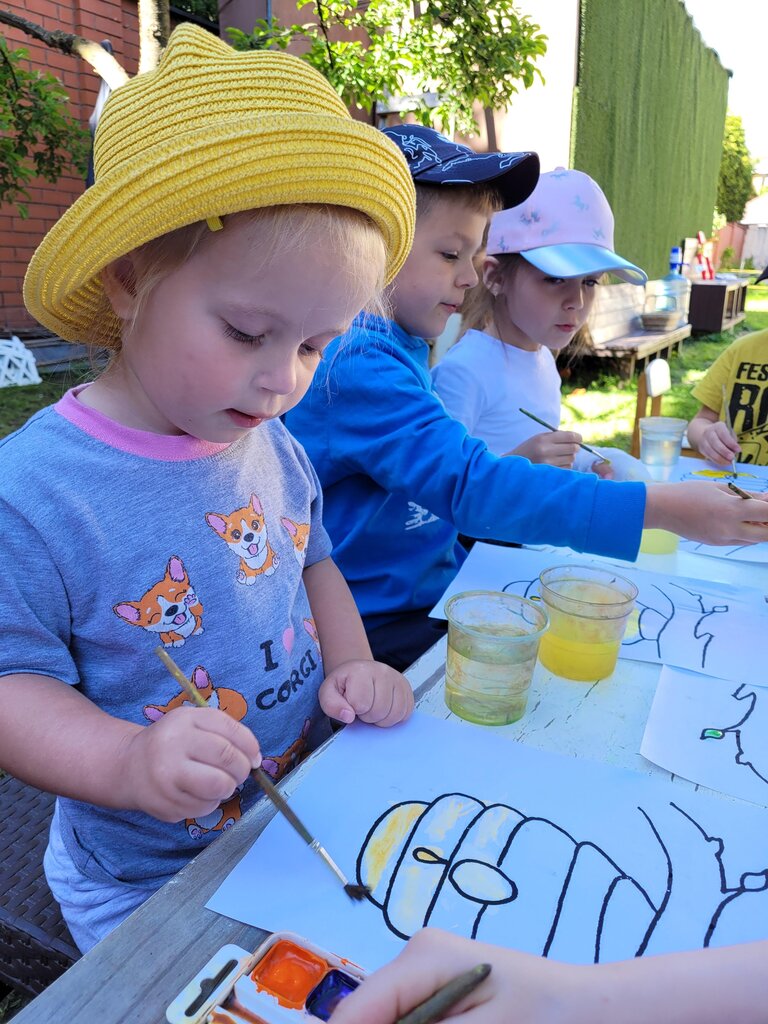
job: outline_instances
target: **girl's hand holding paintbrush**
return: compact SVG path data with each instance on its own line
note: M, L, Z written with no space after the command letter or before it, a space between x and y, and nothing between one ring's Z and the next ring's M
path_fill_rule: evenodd
M126 758L121 758L129 775L125 785L133 797L135 807L162 821L175 822L190 818L199 818L212 812L244 782L251 770L261 764L262 757L258 742L250 729L222 711L212 707L198 708L187 700L129 738Z
M524 457L533 463L545 464L568 469L572 468L575 457L582 439L580 434L559 429L533 435L511 452L507 453Z

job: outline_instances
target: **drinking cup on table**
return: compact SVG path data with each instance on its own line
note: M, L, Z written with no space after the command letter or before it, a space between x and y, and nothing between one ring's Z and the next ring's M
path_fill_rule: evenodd
M480 590L458 593L448 600L445 607L448 629L445 700L450 710L468 721L486 725L504 725L518 720L524 714L540 641L549 624L547 612L541 604L513 594Z
M539 653L541 664L556 675L573 680L591 681L609 676L615 667L622 638L638 592L634 583L610 570L588 565L567 564L547 568L539 576L540 596L550 616L550 628L542 641Z
M687 426L687 420L661 416L643 417L639 420L640 440L640 458L654 480L663 482L669 479L673 468L680 458L683 437Z

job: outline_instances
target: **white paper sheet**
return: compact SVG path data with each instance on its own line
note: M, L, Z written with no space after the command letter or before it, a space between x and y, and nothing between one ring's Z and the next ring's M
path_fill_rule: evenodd
M765 656L765 637L768 632L768 605L758 589L683 577L671 577L622 564L617 571L635 583L639 591L635 611L628 625L620 652L622 658L671 665L723 678L741 681L747 677L754 684L768 686L768 660ZM431 613L435 617L444 618L444 602L454 594L465 590L484 589L502 590L526 596L537 594L538 574L547 567L568 562L589 563L606 567L606 562L562 551L508 548L478 543L473 548L464 564Z
M681 457L671 474L671 481L701 481L726 482L731 478L741 489L757 493L768 492L768 466L760 466L744 463L736 463L737 476L734 480L729 467L721 467L704 460L688 457ZM716 558L747 562L768 563L768 543L749 545L715 546L682 539L680 545L684 550Z
M768 804L768 692L747 682L727 681L664 667L661 673L640 749L643 756L668 771L710 788L763 805Z
M687 787L599 764L554 755L510 741L488 729L416 714L406 724L387 731L356 724L344 730L318 759L291 797L291 805L351 880L370 884L372 900L353 904L329 870L278 815L206 905L212 910L266 929L290 929L372 970L396 955L408 937L426 923L458 933L571 962L601 961L768 937L768 811L697 793Z
M736 478L732 476L730 466L719 466L706 460L682 456L670 473L670 481L710 481L722 483L731 480L744 490L759 493L768 492L768 466L755 465L747 463L736 463Z

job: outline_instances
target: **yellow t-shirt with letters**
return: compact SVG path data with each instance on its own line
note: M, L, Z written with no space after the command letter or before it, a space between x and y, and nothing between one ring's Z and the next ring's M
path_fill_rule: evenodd
M733 342L714 362L705 376L693 389L692 394L701 403L718 413L721 420L725 420L722 389L724 384L732 427L743 451L738 458L740 462L768 465L768 329L748 334Z

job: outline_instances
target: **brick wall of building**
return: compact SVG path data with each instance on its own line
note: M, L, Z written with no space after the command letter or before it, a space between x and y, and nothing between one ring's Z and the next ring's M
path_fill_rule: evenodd
M22 283L26 266L35 248L49 228L84 189L84 182L77 176L66 176L53 185L43 181L30 186L29 216L26 220L19 217L12 205L0 205L0 330L10 330L34 326L34 322L23 307ZM6 0L4 6L23 17L48 29L60 29L99 41L108 39L113 47L115 57L132 76L138 66L138 28L136 0ZM23 47L29 51L31 67L36 70L47 70L59 77L68 93L72 113L86 126L96 100L100 79L81 58L60 53L7 26L0 27L10 50Z

